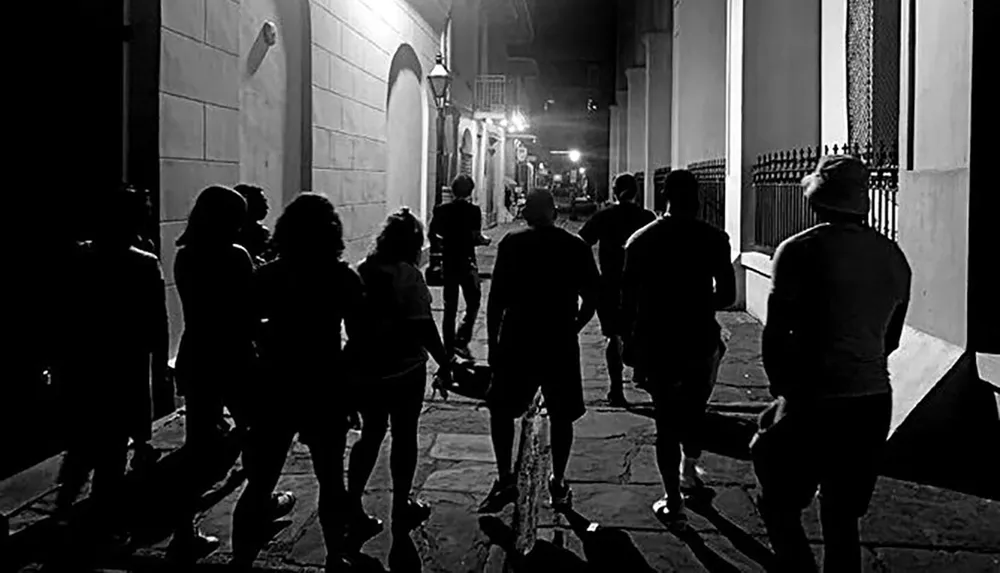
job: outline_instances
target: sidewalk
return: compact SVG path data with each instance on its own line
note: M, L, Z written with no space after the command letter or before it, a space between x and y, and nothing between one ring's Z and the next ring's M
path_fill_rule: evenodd
M754 412L770 398L759 354L762 326L743 312L718 313L729 343L709 409L709 443L703 459L708 485L716 491L710 508L688 508L692 532L679 537L667 531L654 516L649 506L663 493L654 453L655 431L646 393L625 387L632 411L607 407L604 397L607 387L601 336L596 322L590 324L581 336L588 413L576 426L576 438L567 476L574 491L574 509L591 521L626 532L631 546L585 547L564 518L546 508L547 496L544 485L539 486L535 551L543 563L578 563L596 551L625 556L637 552L653 571L763 572L771 556L765 529L755 506L756 485L747 445L754 431ZM862 524L865 570L874 572L983 573L1000 571L1000 503L952 491L883 477L879 481L871 507ZM822 556L822 537L815 503L805 516L806 529L818 559ZM536 480L543 485L550 464L543 431L539 437L545 457Z

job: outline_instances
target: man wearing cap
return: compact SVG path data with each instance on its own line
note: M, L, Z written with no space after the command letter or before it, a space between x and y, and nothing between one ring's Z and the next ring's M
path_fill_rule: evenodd
M616 177L613 188L617 203L597 213L587 221L579 233L588 245L599 244L598 256L601 274L600 295L597 312L603 334L608 340L606 352L610 389L607 398L612 406L628 406L623 391L623 367L621 356L620 310L621 306L621 278L625 255L624 245L631 235L656 219L655 214L640 205L637 184L633 175L626 173Z
M594 315L598 298L599 276L591 250L579 237L554 224L556 214L553 196L548 191L537 190L529 194L523 213L529 227L510 232L500 241L487 306L487 323L490 365L493 370L493 378L486 399L490 412L491 435L498 468L498 479L478 510L482 513L495 513L517 499L516 481L512 471L512 454L515 431L513 421L527 412L540 387L549 416L553 471L548 483L552 507L567 508L571 502L571 492L564 478L573 439L573 423L585 414L578 334Z
M439 206L435 209L428 234L441 238L442 244L442 259L444 308L442 330L444 346L448 352L453 352L467 358L472 358L467 345L471 340L475 323L481 304L481 293L480 280L475 251L476 247L490 244L490 239L482 235L481 229L482 219L481 209L468 200L476 186L471 177L463 174L455 178L452 184L453 201ZM456 334L455 324L457 317L459 289L463 292L466 304L466 312Z
M645 388L653 398L656 429L656 457L664 488L664 496L653 504L653 511L661 521L672 523L682 522L684 518L682 491L687 494L703 493L704 488L697 463L701 453L699 439L706 406L713 390L719 365L725 349L715 312L733 305L737 294L728 234L696 217L699 205L697 179L688 170L673 170L666 178L667 215L639 230L627 241L622 282L622 309L623 357L626 364L641 369L647 377Z
M814 173L804 179L805 197L821 223L784 241L775 252L772 267L772 286L762 344L764 364L776 402L761 416L760 429L752 445L755 471L761 484L759 505L781 571L818 571L801 523L801 511L811 503L819 488L824 541L824 571L861 572L858 521L867 512L877 476L877 462L889 430L892 402L887 365L888 355L898 347L909 300L911 270L900 247L865 224L870 206L867 167L851 156L822 157Z

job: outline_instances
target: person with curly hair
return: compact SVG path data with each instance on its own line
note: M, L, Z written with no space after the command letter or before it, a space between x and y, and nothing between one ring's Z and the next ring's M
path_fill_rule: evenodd
M363 385L358 400L363 426L360 440L352 448L349 467L348 488L352 505L351 538L357 542L370 538L382 530L381 521L364 513L362 497L390 422L392 426L393 439L390 461L392 480L392 526L397 531L408 531L426 520L430 514L429 506L410 497L417 460L417 433L427 379L426 363L429 354L442 369L441 374L448 377L454 360L446 351L431 313L431 294L418 267L424 240L423 228L419 220L405 207L389 216L371 252L358 268L366 288L368 326Z
M244 434L248 421L239 401L242 394L241 387L252 371L256 355L252 336L253 324L249 313L253 264L247 251L236 243L246 215L246 202L234 189L213 184L198 195L184 231L177 241L178 248L174 263L174 276L182 306L184 328L176 361L178 392L185 397L186 421L185 451L191 452L194 468L202 468L213 460L227 441L231 428L222 415L224 406L230 410L240 434ZM204 470L188 473L182 485L181 505L170 551L172 558L188 561L215 550L220 543L217 538L199 533L193 525Z
M295 500L290 492L273 493L295 434L310 450L313 468L320 486L318 514L327 547L329 571L349 566L343 551L343 504L345 496L343 469L350 401L343 398L349 391L353 360L348 355L360 337L364 292L359 275L341 258L344 250L343 225L331 201L320 193L301 193L285 209L277 223L274 236L277 259L258 269L254 279L254 296L257 306L261 376L254 389L253 421L243 454L248 480L234 511L233 532L234 563L248 569L269 537L268 525ZM295 397L296 407L270 408L265 400L280 393ZM350 342L342 346L341 327L345 327Z

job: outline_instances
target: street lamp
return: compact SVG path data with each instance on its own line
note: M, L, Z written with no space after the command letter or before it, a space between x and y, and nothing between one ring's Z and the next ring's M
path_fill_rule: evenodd
M582 175L586 173L586 168L582 167L579 168L579 173Z
M445 130L445 111L448 106L448 92L453 76L444 64L442 54L437 53L435 65L429 73L428 78L434 98L438 113L437 118L437 166L435 196L434 203L435 207L441 204L443 197L444 177L446 168L444 164Z
M581 156L581 151L574 149L569 151L568 155L570 160L574 163L580 162Z

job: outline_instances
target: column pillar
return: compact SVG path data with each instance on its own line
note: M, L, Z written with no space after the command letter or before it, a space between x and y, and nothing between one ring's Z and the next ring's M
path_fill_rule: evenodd
M646 91L645 87L646 79L645 66L629 68L626 72L628 91L628 120L627 167L632 173L645 170L645 135Z
M654 174L656 169L670 165L671 159L673 83L673 33L665 31L658 31L645 34L646 56L646 67L645 160L644 203L647 209L653 209L655 202Z
M609 189L611 189L613 184L614 178L619 171L618 158L619 153L618 149L619 141L618 131L619 127L618 117L621 111L618 105L611 105L609 108L609 131L608 164L608 175Z
M619 110L617 118L618 127L617 134L618 139L617 146L617 173L621 173L629 171L628 153L628 128L629 118L628 93L627 89L617 90L616 97Z

